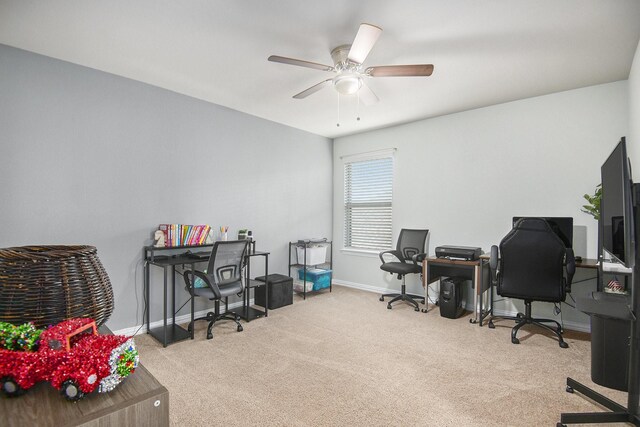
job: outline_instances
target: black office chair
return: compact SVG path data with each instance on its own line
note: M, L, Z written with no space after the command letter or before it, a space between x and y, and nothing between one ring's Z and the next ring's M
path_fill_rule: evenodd
M429 230L411 229L401 229L396 248L397 249L384 251L379 254L382 264L380 267L383 271L398 275L398 280L402 279L401 293L384 294L380 297L380 301L384 301L385 296L393 299L386 304L388 309L392 308L391 304L397 301L405 301L411 304L415 307L415 311L419 311L418 300L425 304L425 297L406 293L405 278L407 274L418 274L422 272L422 262L426 256L425 244ZM393 254L398 261L386 262L383 256L385 254Z
M493 318L513 319L518 323L511 329L511 343L518 344L517 332L523 325L534 324L552 332L558 337L560 348L567 348L568 344L563 340L561 324L551 319L532 318L531 305L533 301L559 303L563 302L570 288L575 269L575 260L572 248L566 248L564 243L553 231L547 222L541 218L521 218L501 241L498 254L498 247L494 245L491 249L490 264L498 294L505 297L523 299L525 304L525 314L518 313L516 317L499 316L491 317L488 326L494 328ZM554 329L544 323L556 324Z
M245 256L248 241L244 240L237 241L219 241L214 244L206 272L193 270L185 271L184 278L187 288L191 296L191 320L188 327L192 340L194 336L194 322L198 320L208 320L207 339L213 339L212 328L216 321L225 319L234 321L237 325L237 331L240 332L244 329L240 323L240 316L234 313L228 312L228 297L234 294L241 296L244 289L242 279ZM206 316L194 319L194 297L203 297L215 301L215 307L213 312L208 312ZM220 302L224 297L225 303L225 311L220 313Z

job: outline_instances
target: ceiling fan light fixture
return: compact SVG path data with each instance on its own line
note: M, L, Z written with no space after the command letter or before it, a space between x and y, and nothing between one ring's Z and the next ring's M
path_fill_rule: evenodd
M351 95L356 93L362 86L362 80L360 76L349 74L337 76L334 80L334 85L336 89L340 94L345 95Z

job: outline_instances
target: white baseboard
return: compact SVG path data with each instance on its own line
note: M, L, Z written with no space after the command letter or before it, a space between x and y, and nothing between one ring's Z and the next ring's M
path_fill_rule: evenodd
M382 294L389 293L398 292L398 289L384 288L352 282L332 279L332 284L361 290L369 292Z
M332 282L334 285L338 285L361 290L369 292L381 294L398 292L398 289L394 289L384 288L352 282L334 279ZM565 329L582 332L590 333L590 324L574 322L566 320L562 322ZM513 317L517 315L517 311L494 310L494 314L497 316L508 316ZM430 296L436 296L434 295L430 292Z
M147 328L142 325L139 325L114 331L113 332L114 334L119 335L123 335L130 336L136 334L136 335L143 334L147 332ZM190 321L191 317L190 313L184 315L176 316L176 323L179 324L186 323ZM158 327L162 327L164 323L164 320L159 320L150 323L149 328L152 329ZM194 318L205 316L209 312L213 309L205 309L195 313ZM229 309L233 309L242 306L242 300L237 302L229 304ZM253 300L250 300L250 305L253 305Z

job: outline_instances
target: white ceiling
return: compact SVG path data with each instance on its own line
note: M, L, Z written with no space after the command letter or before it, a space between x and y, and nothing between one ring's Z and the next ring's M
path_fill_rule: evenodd
M640 0L325 0L317 1L285 0L55 0L0 0L0 43L5 44L137 80L320 135L334 137L543 94L627 79L640 34ZM428 63L436 66L432 77L393 77L372 79L367 82L381 100L377 105L359 108L360 121L356 121L357 102L351 97L341 97L330 87L299 101L291 96L333 75L331 73L266 61L273 54L332 65L330 50L338 45L351 43L362 21L382 27L384 31L365 62L365 66Z

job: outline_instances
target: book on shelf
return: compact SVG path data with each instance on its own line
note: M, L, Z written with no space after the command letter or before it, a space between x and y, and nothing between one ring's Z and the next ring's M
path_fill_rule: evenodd
M188 246L192 246L205 244L208 235L211 229L210 225L198 225L176 224L159 224L158 229L162 231L165 236L165 247Z
M204 225L202 228L198 238L198 244L204 244L206 241L206 239L210 232L211 228L209 225Z

